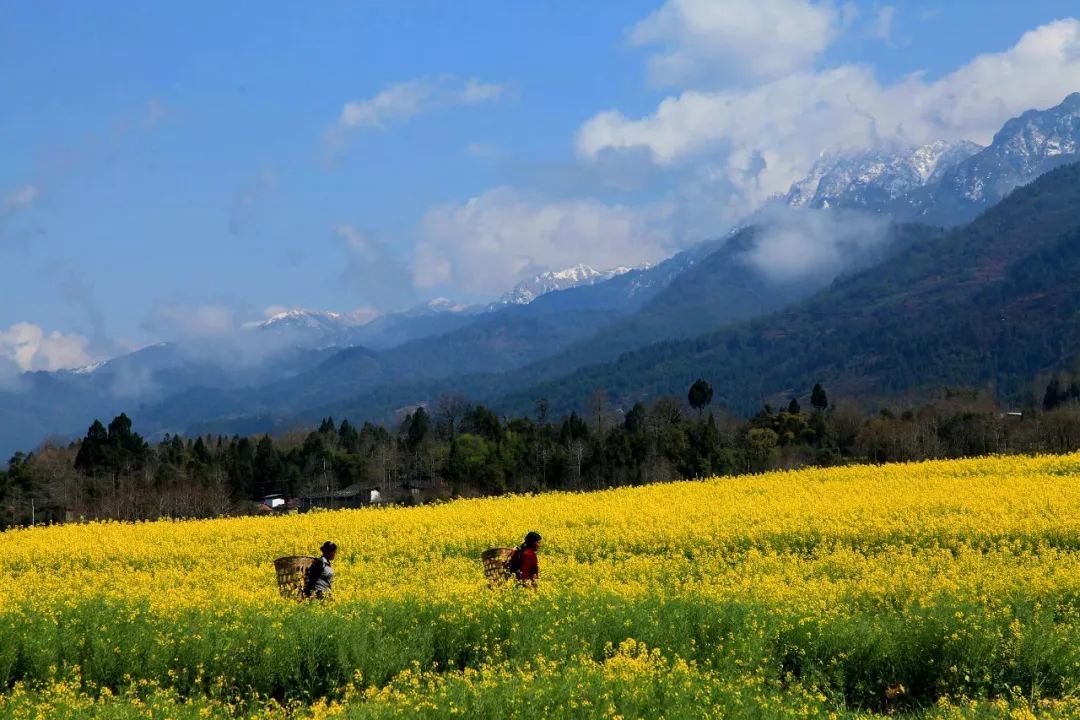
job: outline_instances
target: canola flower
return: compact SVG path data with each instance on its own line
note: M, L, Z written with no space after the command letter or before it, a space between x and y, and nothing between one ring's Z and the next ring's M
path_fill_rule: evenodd
M0 718L71 712L119 718L136 706L152 716L335 715L346 717L846 717L917 710L932 717L1080 717L1080 454L1056 457L1012 457L808 470L572 494L457 501L418 508L381 508L281 517L125 524L95 523L12 531L0 536ZM326 538L339 543L334 603L291 603L278 597L272 563L277 556L310 553ZM488 587L477 558L485 547L516 543L527 528L545 535L539 591Z

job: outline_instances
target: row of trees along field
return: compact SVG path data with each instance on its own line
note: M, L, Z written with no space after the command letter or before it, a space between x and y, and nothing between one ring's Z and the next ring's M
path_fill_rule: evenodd
M805 396L777 409L768 405L745 421L711 411L712 389L703 379L695 382L684 399L667 397L618 412L599 391L586 403L584 411L556 419L549 417L547 402L539 400L534 416L503 418L457 394L441 397L430 410L419 406L394 427L324 419L316 431L288 433L277 437L167 436L152 445L139 435L123 413L106 426L95 420L82 440L67 445L47 444L30 454L17 453L0 474L0 526L91 518L140 519L163 517L208 517L251 511L258 500L276 493L288 498L329 493L347 487L378 490L383 500L402 502L551 489L578 490L858 461L884 462L1016 452L1063 452L1080 448L1080 386L1056 378L1048 385L1041 412L1003 413L987 394L969 391L946 392L931 402L868 414L853 402L832 403L820 384Z

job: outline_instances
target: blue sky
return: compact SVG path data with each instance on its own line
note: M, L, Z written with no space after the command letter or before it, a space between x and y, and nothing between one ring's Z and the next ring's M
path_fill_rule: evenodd
M818 151L857 148L878 141L915 142L966 137L981 142L1006 118L1029 107L1050 106L1080 86L1080 24L1047 25L1076 13L1071 1L809 3L805 0L625 0L593 3L398 2L324 3L304 8L285 2L89 3L6 3L0 23L0 139L0 353L24 370L67 366L159 340L226 333L276 307L392 310L442 295L469 302L495 296L529 273L585 262L600 266L654 261L717 233L804 172Z

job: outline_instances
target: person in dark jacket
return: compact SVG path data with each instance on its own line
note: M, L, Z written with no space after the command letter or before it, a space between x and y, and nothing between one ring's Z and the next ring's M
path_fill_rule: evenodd
M525 537L523 544L516 551L518 555L518 560L516 564L516 576L519 583L535 586L539 576L537 552L540 547L542 537L536 531L530 531Z
M336 555L337 545L327 540L321 547L322 556L314 561L306 572L304 589L303 593L306 598L314 597L321 600L331 592L333 583L334 574L332 563Z

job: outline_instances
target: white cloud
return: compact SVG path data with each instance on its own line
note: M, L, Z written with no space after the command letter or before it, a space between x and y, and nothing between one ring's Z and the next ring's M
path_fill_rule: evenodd
M229 338L233 336L239 325L236 309L230 305L209 303L199 304L166 303L157 305L143 325L150 331L171 341L205 341Z
M228 221L228 229L231 234L236 235L242 233L255 217L259 207L278 192L278 178L273 169L266 167L234 193Z
M892 39L893 25L896 14L896 8L892 6L886 5L878 8L878 13L871 32L872 36L887 43L891 43Z
M715 168L746 195L747 211L770 194L783 191L806 172L821 151L864 148L883 140L914 143L963 138L986 144L1005 120L1031 108L1052 106L1080 87L1080 21L1072 19L1053 22L1025 34L1015 46L1004 52L982 55L934 82L917 75L883 86L869 67L848 65L816 72L795 73L751 88L716 91L689 90L663 100L653 114L633 120L614 110L598 114L582 125L577 137L578 154L590 160L609 150L646 148L656 163L668 166L708 158Z
M34 184L28 183L17 188L4 195L0 201L0 217L24 210L33 205L40 198L40 190L38 186Z
M392 253L378 238L354 225L340 224L333 230L343 243L347 258L344 276L361 302L378 306L380 310L393 310L402 308L415 300L408 269L403 261Z
M0 392L17 392L23 390L26 386L24 382L23 371L13 359L0 354Z
M886 243L888 222L885 218L847 211L825 212L810 210L798 210L776 207L758 217L759 232L752 248L744 254L743 260L750 266L776 281L787 282L815 274L826 282L845 270L862 265L874 257Z
M12 362L22 371L51 371L78 367L91 363L95 359L88 350L88 339L78 334L66 334L56 331L48 333L38 326L30 323L23 322L14 324L6 330L0 330L0 359Z
M34 227L33 223L25 227L12 227L19 222L18 216L31 208L40 199L41 193L40 185L36 183L27 183L0 195L0 249L4 248L8 241L23 245L30 236L42 234L43 230L39 226Z
M798 0L668 0L661 8L636 25L630 33L630 43L641 46L659 45L663 48L648 59L651 79L662 84L678 84L688 82L711 84L730 82L743 83L777 78L793 72L811 69L816 58L824 51L840 31L841 17L831 0L815 3Z
M450 284L475 294L495 294L503 291L528 275L547 269L562 269L580 262L600 268L658 260L670 253L672 240L662 229L663 208L640 209L604 204L594 200L570 200L548 201L527 197L509 187L489 191L462 204L447 204L431 209L421 221L421 236L413 258L413 280L421 289Z
M473 78L463 80L450 74L436 77L415 79L392 85L370 98L347 102L344 106L336 124L328 133L326 139L331 150L338 149L347 131L369 128L382 128L393 122L404 121L418 115L449 107L480 104L497 100L506 89L501 85L485 83Z

